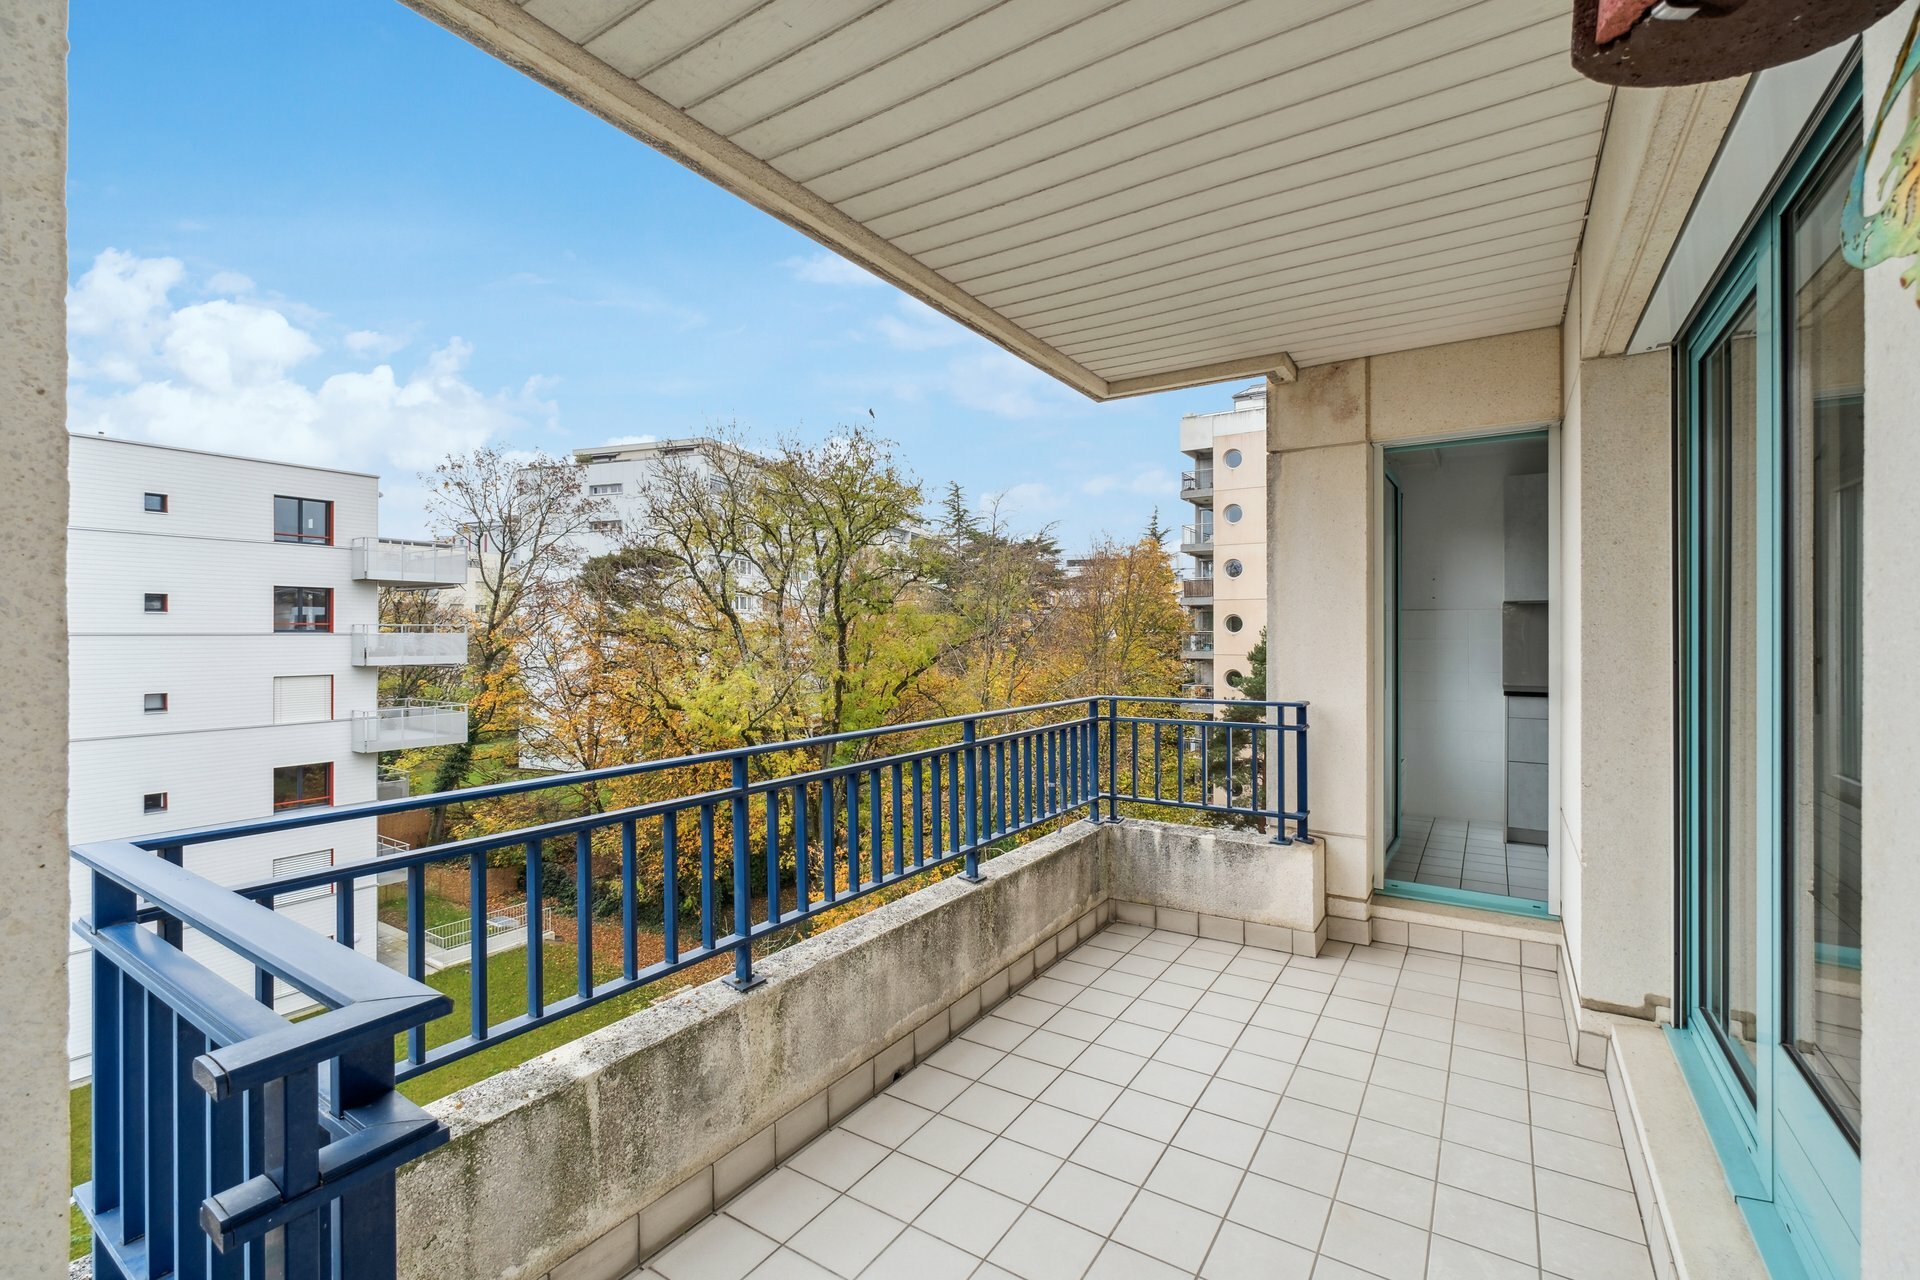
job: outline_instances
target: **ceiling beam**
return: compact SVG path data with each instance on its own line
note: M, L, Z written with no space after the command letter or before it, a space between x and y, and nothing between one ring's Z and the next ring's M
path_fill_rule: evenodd
M1297 381L1298 370L1291 356L1284 351L1111 381L1106 384L1106 398L1114 399L1210 384L1249 377L1268 377L1282 384Z

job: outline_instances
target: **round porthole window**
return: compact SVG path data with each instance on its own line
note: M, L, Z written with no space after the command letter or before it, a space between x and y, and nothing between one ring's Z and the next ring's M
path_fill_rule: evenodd
M1226 673L1225 680L1230 687L1239 688L1244 677L1242 673L1236 670L1230 670Z
M1242 575L1244 566L1238 559L1228 559L1225 565L1225 571L1228 577L1236 578Z
M1241 507L1237 504L1229 504L1223 511L1225 519L1230 523L1236 523L1240 521L1243 513Z
M1224 621L1226 630L1231 633L1237 633L1242 629L1243 621L1239 615L1229 614Z
M1228 449L1224 455L1224 463L1229 468L1235 468L1239 466L1242 460L1242 453L1237 449Z

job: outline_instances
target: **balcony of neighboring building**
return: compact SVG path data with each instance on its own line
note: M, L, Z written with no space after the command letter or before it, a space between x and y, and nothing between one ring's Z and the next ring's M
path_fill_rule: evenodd
M352 574L355 580L372 582L384 586L426 588L451 588L465 585L470 557L466 545L458 541L416 540L364 537L352 542Z
M1214 596L1214 575L1210 572L1196 572L1190 571L1180 576L1180 593L1182 603L1189 606L1206 605L1212 603Z
M384 704L370 711L355 711L352 715L352 750L361 753L378 753L460 743L466 741L468 729L466 704L407 699Z
M1182 656L1191 657L1210 658L1214 651L1214 640L1211 630L1204 631L1196 630L1182 635L1180 649Z
M1201 506L1211 506L1214 486L1214 474L1211 464L1181 473L1181 500Z
M467 659L467 633L464 629L421 625L363 624L352 627L352 663L357 666L385 667L392 666L463 666Z
M1182 527L1180 538L1180 551L1184 554L1210 557L1213 553L1214 528L1210 522L1196 525L1186 525Z

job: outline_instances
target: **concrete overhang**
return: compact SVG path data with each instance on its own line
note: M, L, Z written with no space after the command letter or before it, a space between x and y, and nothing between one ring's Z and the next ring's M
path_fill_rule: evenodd
M1611 96L1569 68L1566 0L940 0L406 0L434 20L1091 397L1105 399L1265 374L1286 382L1302 366L1551 326L1562 319Z

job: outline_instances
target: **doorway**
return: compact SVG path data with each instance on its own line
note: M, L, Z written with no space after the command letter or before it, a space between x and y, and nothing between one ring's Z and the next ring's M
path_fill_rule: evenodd
M1544 431L1386 450L1382 509L1385 702L1383 796L1388 837L1383 889L1398 896L1463 903L1544 916L1549 913L1548 772L1549 460Z

